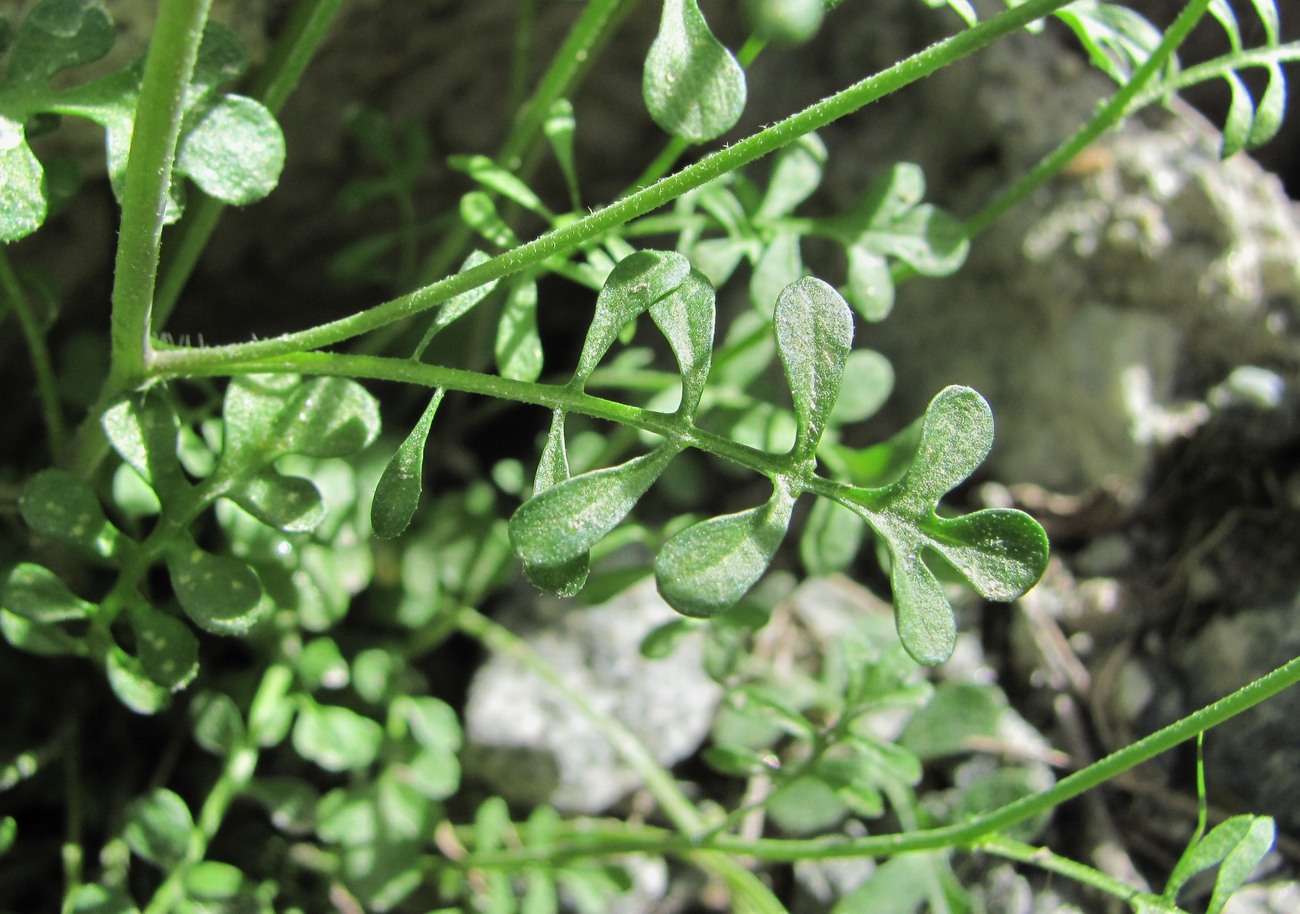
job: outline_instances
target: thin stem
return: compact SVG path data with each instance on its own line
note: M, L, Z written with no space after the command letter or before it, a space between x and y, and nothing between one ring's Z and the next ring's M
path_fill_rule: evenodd
M122 214L112 296L110 388L128 390L146 378L150 355L151 313L158 267L163 222L184 109L185 91L190 81L211 0L162 0L145 66L133 129L122 198Z
M1135 96L1131 101L1128 113L1132 113L1160 100L1170 94L1174 94L1192 86L1218 78L1247 67L1264 67L1276 64L1300 61L1300 40L1275 46L1255 48L1232 52L1219 57L1181 70Z
M535 36L536 18L536 0L516 0L517 19L515 28L508 93L507 116L512 118L521 107L524 101Z
M891 856L909 852L963 847L976 849L991 836L1047 812L1272 697L1300 681L1300 658L1296 658L1235 692L1059 781L1055 786L958 824L917 831L853 838L834 836L806 839L768 839L748 840L724 834L704 843L676 836L655 836L644 830L592 830L580 840L563 842L544 850L522 849L475 856L463 864L478 867L502 866L517 867L529 862L560 862L571 859L632 853L672 854L690 850L714 850L769 861Z
M258 98L273 115L281 110L324 40L341 7L342 0L300 0L283 32L250 90L253 97ZM173 252L162 273L154 303L152 325L155 332L162 328L178 303L181 293L197 264L226 207L222 201L205 195L190 207L174 241Z
M243 738L229 752L222 770L204 802L189 837L184 857L170 871L144 910L144 914L166 914L182 899L184 881L191 867L202 861L232 802L247 785L257 765L260 744L275 706L282 702L292 682L292 673L282 665L271 665L265 671L251 705Z
M1107 102L1089 122L1042 160L1029 172L964 224L966 234L972 237L984 231L1008 210L1022 201L1055 176L1085 148L1121 121L1134 110L1134 100L1167 63L1208 9L1210 0L1192 0L1166 31L1160 43L1120 89ZM1168 91L1165 85L1160 85L1161 94Z
M573 25L534 93L519 113L513 127L497 154L497 162L510 171L518 172L523 166L553 104L571 91L594 61L597 51L639 0L591 0ZM422 271L425 283L445 275L460 258L472 233L468 226L458 220L457 224L427 259Z
M1046 871L1061 875L1128 903L1145 893L1101 871L1069 858L1063 857L1044 847L1036 847L999 835L991 835L976 843L975 849L1018 862L1035 866Z
M4 249L0 247L0 286L10 307L17 319L27 347L36 381L37 391L48 444L53 458L58 459L67 442L67 432L63 417L57 380L44 333L18 278L12 268Z
M234 359L262 358L321 348L362 334L429 309L465 291L518 272L554 256L569 253L598 238L610 230L669 203L681 195L776 150L803 135L820 128L933 73L1065 5L1072 0L1028 0L1026 2L928 48L907 59L686 168L577 221L557 229L473 268L359 313L323 325L261 341L201 349L178 349L156 353L156 364L167 373L190 372Z
M525 666L561 694L579 713L597 726L613 748L640 777L676 828L687 837L699 835L705 827L704 817L685 795L671 774L649 752L639 738L618 719L597 709L582 693L571 685L530 646L507 629L471 608L462 606L457 612L456 622L460 630L479 641L491 651L511 658Z

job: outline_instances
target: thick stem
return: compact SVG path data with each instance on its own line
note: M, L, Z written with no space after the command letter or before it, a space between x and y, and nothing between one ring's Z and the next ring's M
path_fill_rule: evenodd
M184 110L185 95L193 70L211 0L162 0L144 71L133 129L122 198L122 214L112 295L110 387L118 391L131 389L146 379L151 355L150 326L164 216Z
M274 115L282 108L324 40L340 9L342 0L300 0L251 91ZM164 268L153 307L152 324L154 331L160 330L177 305L181 292L197 264L226 207L225 203L215 198L204 196L192 205L179 229L179 236L174 239L174 254Z

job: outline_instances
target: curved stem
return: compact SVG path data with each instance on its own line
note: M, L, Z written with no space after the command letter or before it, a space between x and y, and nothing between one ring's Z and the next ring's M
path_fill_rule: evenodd
M17 319L28 350L36 380L37 392L41 405L41 412L46 431L47 442L53 458L57 460L63 451L67 438L56 376L45 337L39 322L3 248L0 248L0 288Z
M1275 46L1256 48L1233 52L1181 70L1135 96L1131 101L1127 113L1131 113L1158 101L1169 94L1173 94L1200 83L1223 77L1228 73L1251 67L1265 67L1276 64L1300 61L1300 40Z
M211 0L162 0L146 63L136 111L122 197L122 213L112 296L110 389L127 390L146 379L151 351L151 314L159 261L161 235L183 114L185 97L199 48Z
M300 0L287 25L251 90L253 97L259 98L271 113L279 113L326 36L342 4L342 0ZM151 323L154 332L160 330L177 305L181 293L226 208L226 203L204 195L190 209L179 229L179 236L174 239L174 254L164 268L155 298Z
M1022 201L1056 175L1085 148L1135 110L1135 99L1154 79L1207 11L1211 0L1192 0L1166 31L1160 43L1124 85L1106 103L1090 121L1047 156L1018 181L965 223L964 227L968 236L974 236L985 230L1008 210ZM1162 83L1156 88L1160 95L1171 91L1166 84Z
M176 349L156 353L156 366L168 373L195 371L231 360L270 357L297 351L317 349L346 340L439 305L455 295L518 272L558 254L571 252L634 218L665 205L681 195L776 150L804 134L820 128L933 73L1065 5L1071 0L1030 0L928 48L903 61L690 166L573 223L557 229L471 269L356 314L323 325L261 341L200 349Z
M615 751L640 777L676 828L688 837L698 835L705 826L704 817L680 789L672 775L649 752L639 738L618 719L599 710L577 689L570 684L528 644L507 629L469 607L461 607L456 614L457 627L495 653L512 658L533 672L561 694L585 718L596 725Z

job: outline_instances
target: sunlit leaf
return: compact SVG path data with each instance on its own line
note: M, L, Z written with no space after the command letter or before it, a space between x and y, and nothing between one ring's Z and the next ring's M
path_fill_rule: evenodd
M640 498L663 472L679 451L679 446L666 443L649 453L620 465L572 477L524 502L509 520L509 535L515 550L524 563L541 566L557 566L573 560L585 553L624 519Z
M689 527L670 538L660 550L655 563L656 582L661 595L677 611L691 617L711 617L733 606L764 574L785 536L796 498L779 479L768 502L752 509L707 520Z
M293 375L248 375L231 379L223 408L224 442L218 471L240 479L286 453L321 458L347 456L370 444L380 432L379 404L360 384L345 378L319 378L305 381Z
M590 561L586 551L558 565L544 566L525 562L524 571L531 582L542 591L556 596L567 597L576 595L585 585L588 578ZM570 478L565 435L565 414L557 409L552 416L552 421L535 476L533 493L535 497Z
M15 241L32 233L44 222L47 212L47 201L43 183L43 168L27 145L22 124L0 114L0 202L0 243Z
M822 22L827 5L825 0L745 0L743 7L747 18L755 34L766 39L792 44L805 42L816 34Z
M784 289L804 275L799 233L791 229L782 228L776 232L762 248L752 273L749 288L751 304L764 316L769 316L774 303Z
M159 394L151 393L126 397L118 401L104 413L101 423L110 443L122 458L164 501L177 496L188 487L177 454L179 424L174 411Z
M572 105L568 99L561 98L556 100L552 105L543 124L543 132L548 141L568 187L570 204L575 211L581 208L581 198L573 149L576 124Z
M955 621L941 585L922 557L932 549L956 567L983 597L999 600L1014 599L1034 584L1047 566L1048 543L1040 525L1020 511L988 508L962 517L940 517L935 510L938 500L972 473L987 454L993 439L992 413L985 401L969 388L949 387L936 396L926 411L918 447L908 470L899 480L881 489L849 489L845 496L882 538L890 559L889 569L899 635L905 648L919 663L934 664L946 660L956 643Z
M681 375L682 394L677 416L691 422L702 397L711 365L715 315L715 289L700 272L692 270L682 284L650 307L650 315L669 342L677 359Z
M156 683L146 674L140 661L114 644L105 656L105 671L110 687L119 700L131 710L143 715L154 714L168 706L171 693L169 689Z
M744 71L731 53L714 37L695 0L664 0L659 30L646 58L643 76L643 94L647 108L654 120L666 131L694 143L704 142L725 133L738 121L746 102L746 83Z
M245 727L239 710L230 696L222 692L208 691L195 696L190 708L194 739L203 749L215 755L226 757L245 739Z
M1207 914L1217 914L1222 910L1231 894L1244 883L1272 847L1276 836L1274 820L1267 816L1237 815L1225 820L1207 833L1183 855L1171 874L1163 894L1165 901L1175 902L1181 890L1192 877L1216 866L1220 867Z
M283 135L273 116L261 103L241 96L226 95L192 120L179 146L176 165L179 171L187 175L208 195L234 205L245 205L266 197L278 183L285 159L285 144Z
M866 527L861 517L851 509L828 499L817 499L809 513L800 543L800 557L809 575L819 576L845 571L855 558L861 546Z
M774 326L777 346L790 388L797 422L796 439L793 454L799 460L811 458L820 440L839 393L846 359L852 343L853 327L850 308L833 287L815 277L807 277L785 287L778 298L774 314Z
M621 260L610 273L597 298L595 314L589 327L572 383L579 385L585 383L624 327L645 311L655 302L671 293L686 281L691 269L688 259L674 252L652 251L639 251Z

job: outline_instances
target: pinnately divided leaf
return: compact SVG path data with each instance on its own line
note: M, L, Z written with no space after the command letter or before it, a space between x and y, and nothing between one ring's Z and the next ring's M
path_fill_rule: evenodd
M662 298L670 294L685 282L691 271L689 259L675 252L639 251L621 260L610 273L597 298L595 314L586 337L571 384L581 389L624 327Z
M901 480L879 489L848 489L847 500L883 539L891 560L890 574L899 634L905 648L919 663L934 664L946 660L955 645L955 621L939 581L922 559L926 551L937 553L959 570L980 595L993 600L1012 600L1033 586L1046 566L1048 543L1041 527L1022 511L990 508L952 519L935 513L936 502L973 472L988 453L993 438L992 414L986 402L970 388L950 387L940 392L927 408L920 444L911 466Z
M558 566L580 557L622 521L680 450L680 445L666 442L653 451L617 466L590 472L569 479L531 498L519 507L509 521L510 540L516 552L525 563L540 566Z
M646 58L643 76L643 96L650 115L667 132L693 143L700 143L716 138L734 126L743 111L747 92L744 72L735 58L713 35L695 0L665 0L659 30Z
M698 270L692 270L681 285L649 307L651 317L667 339L677 359L681 373L682 393L677 415L687 421L692 420L702 397L710 369L713 345L716 293L711 283Z

